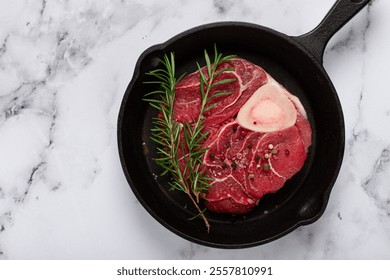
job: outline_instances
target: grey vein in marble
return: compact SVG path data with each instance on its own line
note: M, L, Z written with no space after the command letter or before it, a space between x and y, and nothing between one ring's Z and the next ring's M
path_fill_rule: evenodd
M390 173L390 146L386 146L381 152L379 156L376 161L370 174L363 182L362 187L367 194L374 199L375 203L380 210L383 211L386 218L390 220L390 189L389 185Z

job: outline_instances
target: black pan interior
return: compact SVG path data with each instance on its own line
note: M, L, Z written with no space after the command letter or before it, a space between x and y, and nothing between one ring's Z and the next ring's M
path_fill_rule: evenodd
M120 157L125 174L134 193L148 212L167 228L186 239L205 245L223 248L240 248L253 246L265 243L280 237L291 231L300 225L313 222L321 216L326 206L330 192L339 170L344 149L344 125L342 112L338 98L333 86L321 64L293 39L275 31L256 25L240 23L221 23L199 27L179 35L164 44L152 47L142 54L137 64L133 78L126 91L121 108L118 123L118 140ZM309 151L308 158L303 169L285 184L279 192L264 197L254 211L244 216L235 216L205 212L211 223L211 232L207 233L202 219L188 220L197 214L183 193L168 190L167 182L169 178L157 176L160 172L152 160L155 155L155 145L149 140L152 117L156 116L157 112L151 109L147 103L142 100L144 94L153 90L153 86L142 83L150 79L144 73L159 66L159 60L164 53L175 52L178 74L196 71L196 61L203 63L203 50L207 49L212 54L214 42L221 53L228 54L235 54L261 66L292 93L300 98L306 110L313 129L313 143Z

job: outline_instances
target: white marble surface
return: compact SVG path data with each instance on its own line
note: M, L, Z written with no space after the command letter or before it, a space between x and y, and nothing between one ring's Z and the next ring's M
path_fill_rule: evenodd
M326 50L324 64L339 94L345 115L346 129L346 152L342 168L324 215L314 224L302 227L277 241L255 248L235 250L212 249L191 243L175 235L156 222L137 201L126 181L119 162L116 137L116 124L120 103L140 53L149 46L163 42L181 31L201 24L226 20L237 20L261 24L291 35L298 35L310 30L318 23L333 4L334 0L239 0L196 0L101 0L97 1L63 0L23 0L9 1L1 0L0 5L0 259L293 259L390 259L390 2L386 0L375 0L332 38Z

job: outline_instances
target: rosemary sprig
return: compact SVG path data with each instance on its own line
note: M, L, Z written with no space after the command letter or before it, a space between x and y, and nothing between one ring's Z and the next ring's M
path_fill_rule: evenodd
M231 68L224 68L217 71L217 70L222 63L227 62L235 56L232 55L228 56L224 56L217 51L216 45L214 45L214 60L212 64L206 49L204 52L204 56L206 64L207 76L203 73L202 68L197 61L197 65L200 77L201 106L198 117L195 121L194 125L184 125L184 133L186 136L186 142L188 146L190 156L189 159L189 163L190 179L192 190L196 198L196 201L199 202L199 196L201 192L208 189L212 180L207 174L200 170L202 160L207 148L200 149L203 140L207 137L207 133L202 132L205 120L204 113L212 108L216 104L211 104L212 99L221 96L231 94L231 92L220 92L210 95L211 90L214 86L229 83L234 81L234 79L226 79L215 82L217 77L224 72L235 70Z
M203 132L205 119L204 113L209 110L215 105L211 103L212 99L229 94L231 92L220 92L210 95L211 89L215 86L232 82L235 79L227 79L216 81L217 77L224 72L234 70L231 68L225 68L219 69L220 64L228 61L234 56L223 56L217 50L216 46L214 46L214 60L212 64L206 49L204 52L204 56L206 64L206 73L204 73L198 62L197 65L199 71L200 79L201 105L199 116L190 123L180 123L176 122L173 116L175 89L178 82L183 78L185 74L176 79L175 58L172 52L169 57L166 54L161 61L163 68L150 71L147 74L157 79L148 83L158 84L161 89L146 94L144 100L161 112L159 117L153 119L154 124L151 139L159 145L157 152L159 157L155 159L156 163L163 168L162 176L168 173L172 175L173 179L170 183L170 188L185 192L189 197L199 213L197 216L202 217L209 233L210 225L204 214L204 210L201 210L198 203L200 194L208 189L213 180L206 172L201 169L202 165L202 161L207 148L202 148L203 141L207 138L207 133ZM161 98L150 98L150 96L157 94ZM180 165L181 160L185 163ZM181 137L182 132L185 138Z

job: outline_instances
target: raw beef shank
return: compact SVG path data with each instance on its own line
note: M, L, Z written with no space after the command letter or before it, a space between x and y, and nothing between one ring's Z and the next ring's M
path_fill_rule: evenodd
M202 168L208 175L214 179L208 191L203 194L206 206L210 211L234 214L243 214L251 211L265 194L278 191L284 183L300 170L304 164L311 141L312 130L305 111L299 99L288 91L260 67L242 58L235 58L219 67L235 69L221 73L217 80L228 79L235 79L230 83L218 85L212 88L211 95L223 91L229 91L231 94L211 99L215 106L203 114L206 118L204 132L208 135L202 146L209 147L203 159ZM186 77L177 84L175 95L174 117L177 122L191 122L198 117L200 110L200 81L199 72L194 72Z

